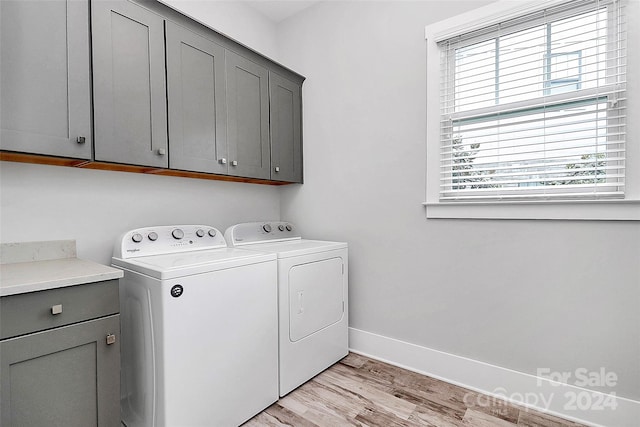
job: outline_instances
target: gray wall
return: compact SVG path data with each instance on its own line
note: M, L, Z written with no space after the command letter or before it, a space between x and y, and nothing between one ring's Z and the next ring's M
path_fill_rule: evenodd
M224 231L226 227L238 222L280 217L279 195L276 187L252 184L224 182L107 171L101 171L5 162L0 162L0 242L6 242L76 239L79 257L109 264L114 243L120 234L132 228L156 225L187 224L211 225Z
M488 2L477 1L417 2L330 2L324 2L280 24L278 36L280 60L307 77L304 87L305 185L282 188L282 218L298 223L308 237L347 240L350 245L350 319L352 327L530 374L541 368L572 372L581 367L593 370L603 367L621 377L615 390L618 395L640 400L640 225L630 222L536 221L513 220L426 220L422 204L425 196L425 25Z

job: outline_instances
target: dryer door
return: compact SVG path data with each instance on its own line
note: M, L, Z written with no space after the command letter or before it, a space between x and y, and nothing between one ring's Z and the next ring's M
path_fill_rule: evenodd
M296 342L322 329L339 321L343 317L344 309L343 288L344 284L343 275L343 258L336 257L292 266L289 271L289 337L291 342Z

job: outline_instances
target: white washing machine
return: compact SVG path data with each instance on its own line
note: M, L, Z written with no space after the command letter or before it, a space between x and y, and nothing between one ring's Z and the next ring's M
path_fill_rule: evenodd
M294 225L284 222L272 221L236 224L226 230L225 237L229 246L275 254L278 258L279 363L279 395L283 396L335 363L348 354L348 243L302 239Z
M278 400L277 264L275 255L227 247L222 233L212 227L200 225L182 225L141 228L125 232L116 244L111 264L125 271L120 283L122 352L122 380L121 405L123 422L127 427L237 426Z

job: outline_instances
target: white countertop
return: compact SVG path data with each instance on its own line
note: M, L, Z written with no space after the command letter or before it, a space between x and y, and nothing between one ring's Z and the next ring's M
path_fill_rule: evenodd
M76 285L115 279L123 277L123 271L91 261L82 260L75 257L75 241L73 251L68 251L57 259L43 259L36 256L31 258L19 257L12 257L5 252L2 258L14 261L24 260L26 261L5 263L0 265L0 296L6 296ZM2 249L16 249L7 246ZM19 251L24 252L24 244Z
M123 277L123 271L97 263L76 258L65 258L53 260L25 262L0 265L0 296L4 296L76 285L114 279Z

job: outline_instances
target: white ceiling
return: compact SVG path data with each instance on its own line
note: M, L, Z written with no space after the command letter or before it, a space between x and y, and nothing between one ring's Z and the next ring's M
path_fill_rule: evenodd
M275 23L278 23L295 14L323 0L249 0L244 3L257 10Z

